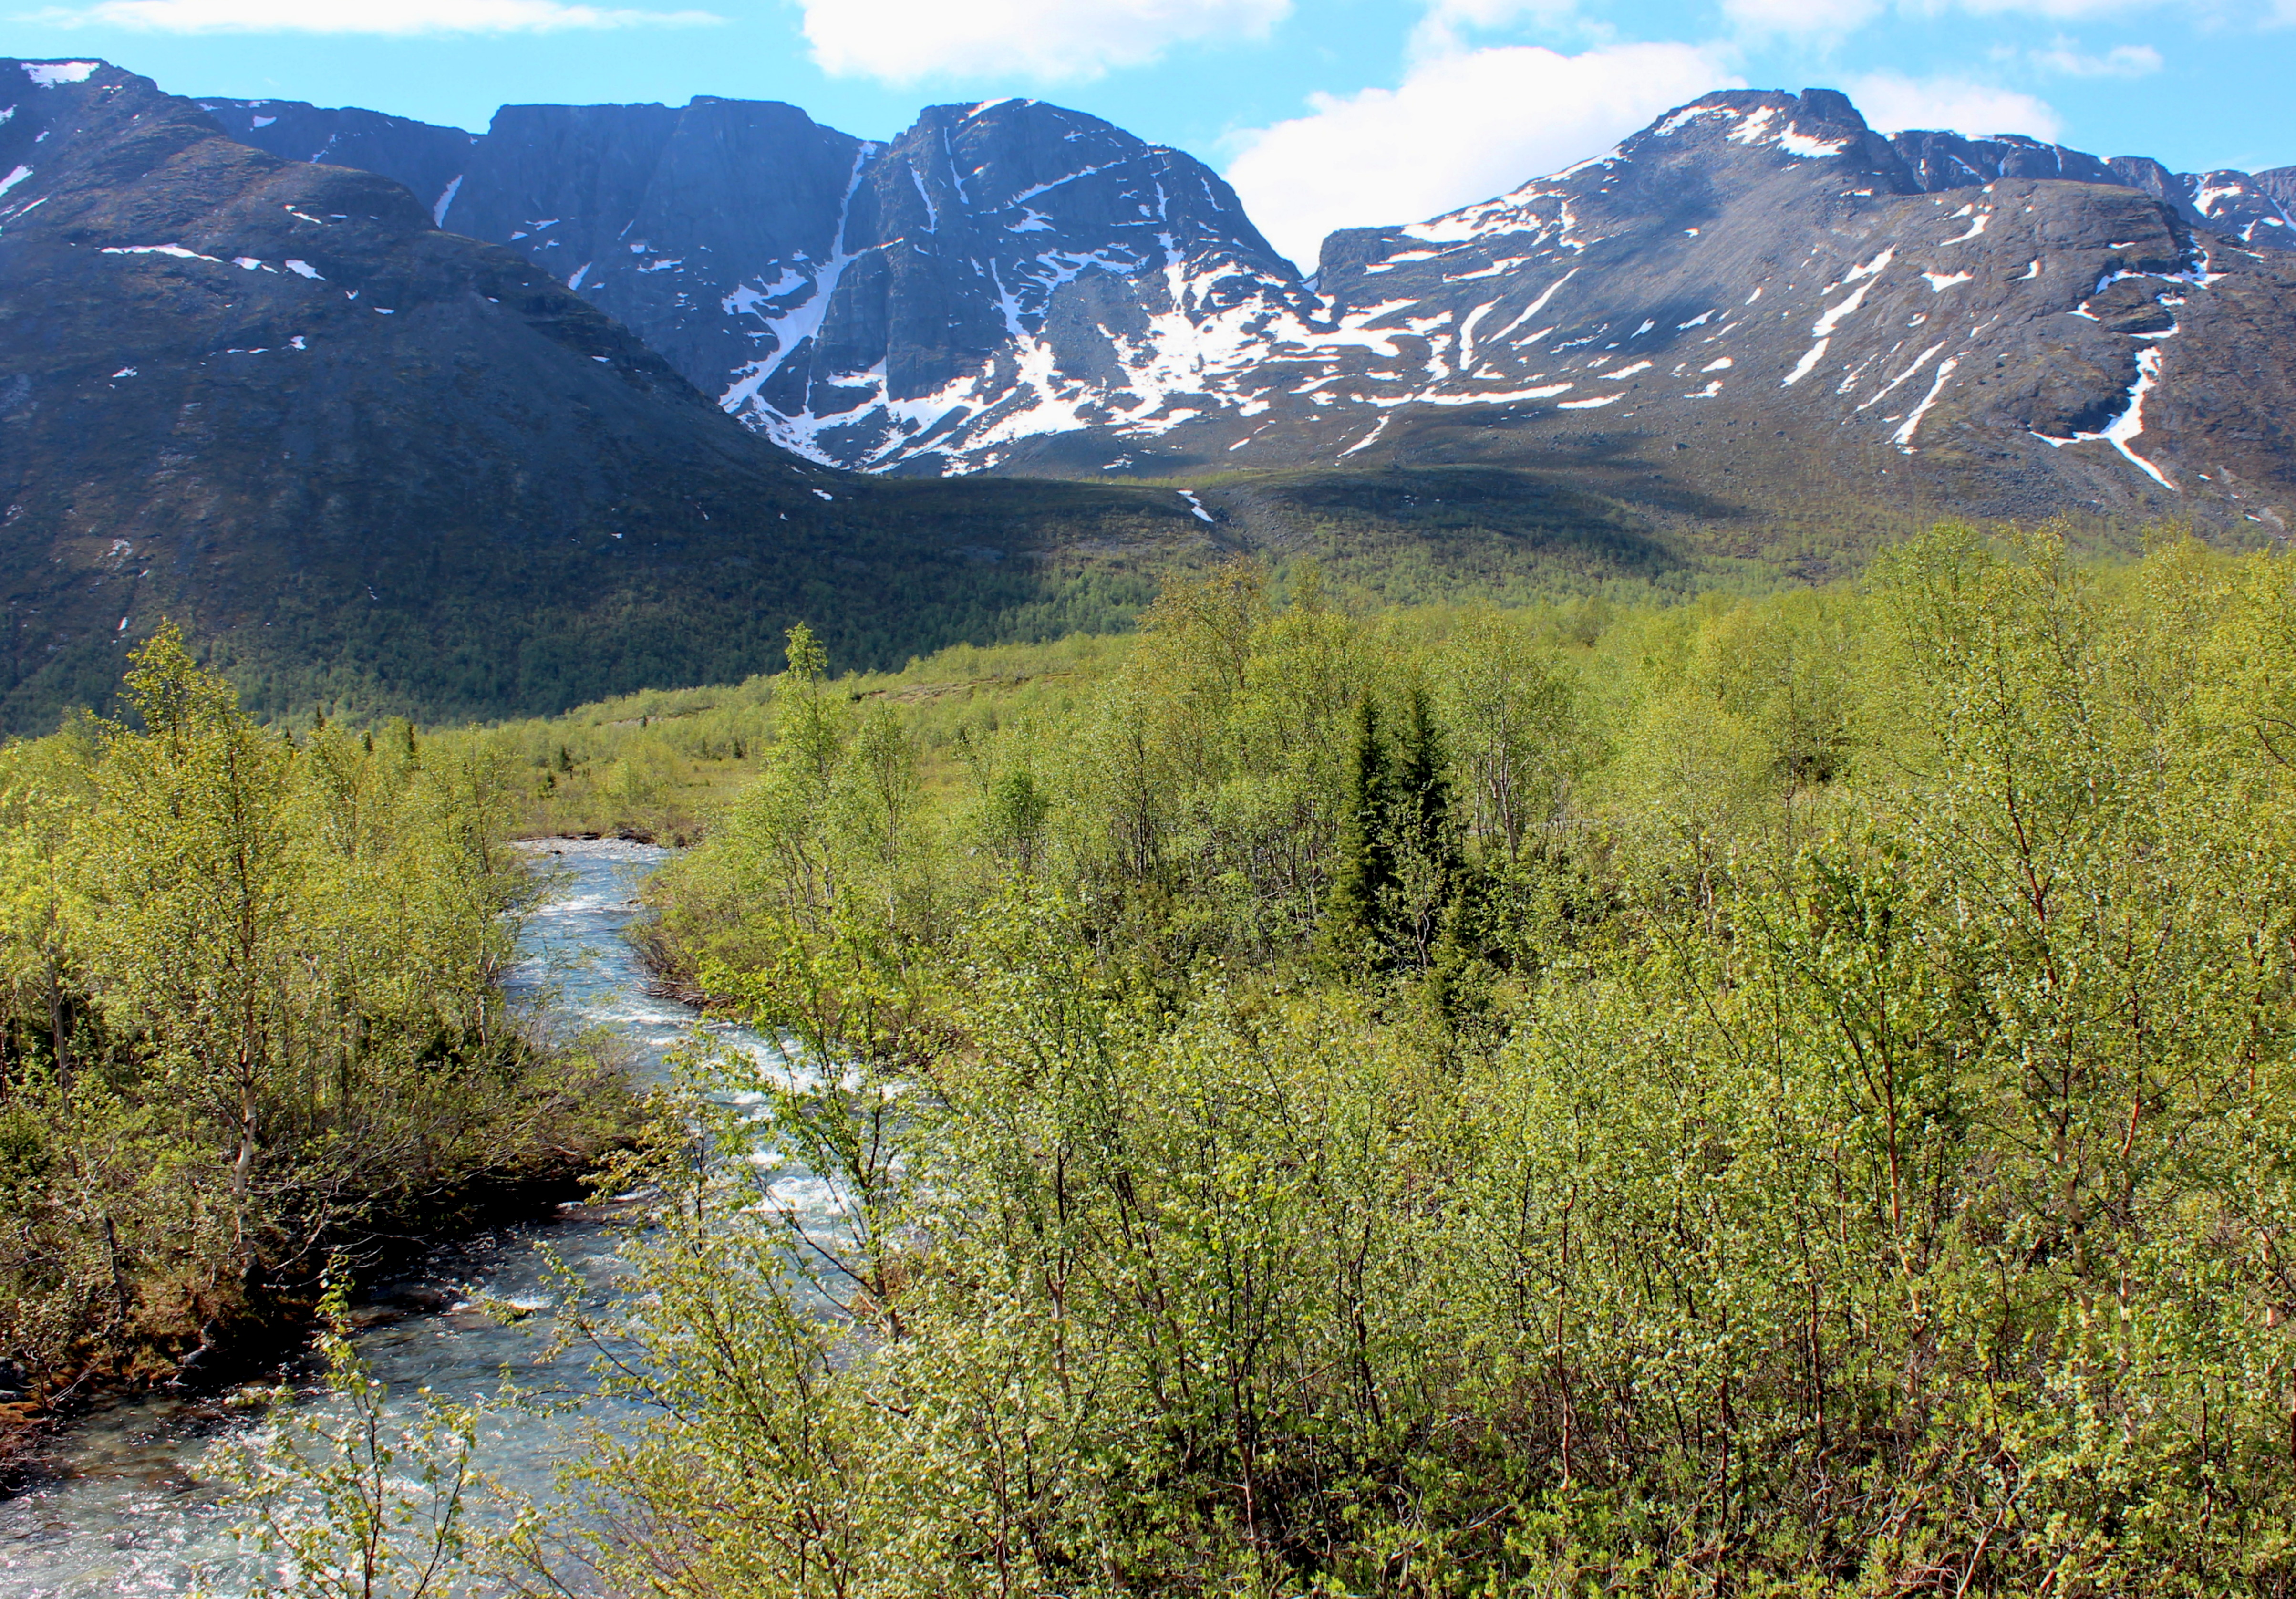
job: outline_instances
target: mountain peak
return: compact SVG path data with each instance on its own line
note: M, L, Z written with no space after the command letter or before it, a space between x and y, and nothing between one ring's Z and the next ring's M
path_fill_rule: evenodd
M1514 438L1570 440L1644 425L1714 439L1780 406L1826 442L1862 439L1858 481L1894 480L1951 456L1964 428L1997 441L1998 469L2028 484L1997 503L2023 506L2038 484L2094 480L2110 495L2169 490L2112 446L2070 447L2131 410L2140 355L2175 324L2184 343L2159 348L2146 427L2175 408L2165 385L2217 334L2187 337L2209 319L2163 302L2238 275L2210 237L2260 253L2296 241L2282 191L2296 175L2178 174L2133 158L2110 161L2028 135L1876 131L1840 89L1715 91L1674 109L1601 155L1438 217L1332 234L1311 291L1267 245L1224 181L1199 163L1080 111L1026 98L930 107L887 144L853 140L783 105L699 99L688 107L507 107L480 140L447 139L459 171L435 196L444 225L508 245L632 328L753 429L814 459L882 472L1048 471L1119 473L1391 456L1478 418ZM2028 196L2013 213L1994 192L2006 183Z
M402 185L365 170L289 161L230 139L203 109L116 67L0 61L0 172L19 169L0 205L0 303L13 327L40 330L0 346L0 456L19 644L0 664L0 722L20 726L27 704L52 703L117 669L117 640L161 607L207 633L263 627L289 611L331 627L373 628L371 611L448 569L565 556L570 546L715 513L726 531L757 537L782 507L810 515L809 481L826 475L736 428L652 350L514 253L435 229L427 205Z
M1827 88L1806 88L1799 98L1795 111L1796 119L1853 129L1860 133L1868 131L1868 125L1847 95L1840 91Z

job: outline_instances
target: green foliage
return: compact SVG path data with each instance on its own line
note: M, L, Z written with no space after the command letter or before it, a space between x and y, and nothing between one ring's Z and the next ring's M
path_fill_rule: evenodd
M170 602L207 664L230 680L258 718L305 721L315 706L351 722L404 716L431 723L557 714L572 706L665 685L726 684L775 669L783 629L808 618L841 662L880 669L959 642L984 646L1127 629L1153 596L1162 572L1200 560L1199 523L1168 489L972 477L961 482L871 478L840 484L830 504L794 480L731 517L700 522L690 501L650 504L643 484L600 522L571 528L398 526L354 549L323 539L297 552L260 543L234 550L233 601L195 588ZM111 709L122 676L122 648L106 631L0 673L0 733L46 732L79 705Z
M135 653L128 680L132 722L80 722L51 739L0 749L0 1341L43 1391L86 1370L142 1379L197 1367L236 1338L294 1316L329 1250L445 1213L477 1182L544 1175L610 1135L619 1104L612 1080L587 1063L537 1050L499 986L534 880L505 844L512 794L488 751L365 738L322 726L298 740L252 722L226 683L194 667L171 629Z
M1346 799L1343 826L1330 902L1323 924L1327 943L1342 960L1372 961L1382 945L1389 901L1396 891L1398 877L1390 824L1396 783L1391 756L1380 725L1375 701L1367 697L1358 702L1352 769Z
M623 1407L565 1467L568 1505L521 1517L486 1562L512 1592L712 1595L2237 1595L2296 1593L2296 1331L2287 1239L2296 1204L2295 557L2226 558L2164 537L2139 568L2090 570L2052 538L1942 527L1890 553L1863 589L1683 605L1349 614L1307 570L1284 602L1250 564L1167 586L1135 640L969 675L926 661L898 679L832 678L805 634L753 701L771 719L703 843L657 876L655 953L674 977L784 1044L780 1057L702 1060L612 1179L656 1203L604 1302L567 1308ZM20 991L45 992L45 879L19 895Z
M1648 603L1723 585L1773 585L1777 569L1719 557L1617 499L1563 486L1554 474L1492 466L1446 464L1232 473L1205 480L1247 496L1256 512L1285 529L1271 546L1315 560L1324 579L1384 606L1495 602L1513 604L1597 594Z
M210 1456L209 1467L230 1488L229 1504L246 1516L234 1529L254 1570L234 1587L243 1599L439 1599L463 1588L471 1539L468 1515L481 1483L474 1465L482 1417L477 1409L422 1390L411 1428L390 1413L390 1387L376 1377L352 1345L347 1294L339 1283L321 1300L318 1351L326 1367L321 1404L299 1403L291 1390L278 1395L263 1433L222 1446Z
M892 672L914 656L965 644L986 649L1130 631L1166 586L1242 547L1275 562L1279 586L1311 564L1332 591L1365 606L1669 603L1718 590L1747 594L1860 569L1885 530L1910 527L1914 509L1811 497L1798 482L1779 512L1653 488L1626 457L1526 469L1474 461L1495 439L1430 439L1411 464L1225 473L1168 483L874 477L817 490L793 480L732 514L636 494L589 526L405 529L352 550L322 540L293 557L268 545L237 550L233 605L167 602L259 719L304 722L315 708L355 724L402 716L433 723L541 717L668 685L733 684L775 671L784 630L803 619L843 668ZM80 632L12 676L0 665L0 731L45 732L78 706L116 709L125 643L140 636L141 623L123 637ZM1209 528L1174 491L1189 484L1214 492L1221 522Z
M1942 528L1891 553L1865 589L1670 609L1345 616L1309 585L1282 608L1250 568L1168 588L1131 649L1028 716L876 701L887 731L783 732L709 842L658 879L662 958L792 1046L788 1062L724 1067L751 1119L685 1109L627 1177L661 1185L666 1221L598 1325L636 1342L652 1419L571 1466L587 1516L572 1544L605 1590L680 1594L2250 1595L2296 1590L2288 1233L2296 1114L2291 561L2163 542L2137 570L2085 570L2054 541ZM897 830L866 747L906 772Z

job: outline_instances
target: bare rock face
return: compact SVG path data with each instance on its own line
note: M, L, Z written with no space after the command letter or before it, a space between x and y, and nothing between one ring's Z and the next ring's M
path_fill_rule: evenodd
M884 472L1021 472L1117 477L1235 467L1469 462L1570 470L1609 491L1697 495L1726 520L1821 492L1990 514L2177 510L2269 526L2290 472L2280 403L2296 193L2290 172L2177 174L2142 158L2103 159L2027 137L1874 132L1838 92L1715 94L1677 110L1604 157L1441 218L1333 234L1310 282L1274 254L1216 175L1094 119L1030 101L932 109L888 146L848 138L783 105L703 100L688 106L505 107L451 179L435 157L463 135L268 105L267 148L357 150L436 200L445 225L516 249L628 327L750 427L815 460Z
M1880 141L1839 95L1727 92L1682 107L1603 157L1491 201L1406 227L1340 233L1326 242L1318 278L1326 314L1265 352L1215 408L1163 441L1197 464L1362 460L1576 464L1610 478L1721 489L1744 511L1833 493L1984 515L2045 516L2067 508L2133 516L2171 508L2276 527L2296 480L2285 414L2296 346L2296 255L2250 249L2193 224L2185 209L2129 186L2052 177L1996 177L1937 190L1939 144Z
M1260 236L1224 181L1200 163L1084 115L1029 100L931 108L890 145L851 139L783 104L701 99L680 110L654 106L506 106L470 148L465 169L444 181L414 124L352 147L372 113L350 113L332 146L318 136L327 113L261 102L268 124L253 128L256 102L205 102L239 135L287 156L310 146L436 193L441 226L515 249L633 330L755 430L816 460L857 467L966 471L996 464L1047 428L1164 430L1210 377L1250 359L1255 340L1275 322L1313 316L1315 298Z
M479 146L444 223L521 250L661 350L756 430L815 459L863 468L993 466L1056 413L1070 425L1119 428L1194 376L1172 351L1232 312L1310 305L1293 272L1261 240L1224 182L1186 156L1150 146L1096 119L1029 101L932 109L890 146L824 130L790 106L704 100L685 107L505 107Z
M2008 135L1973 139L1951 131L1908 130L1893 135L1890 143L1906 162L1916 187L1928 193L1981 184L2005 177L2047 178L2079 182L2117 184L2128 181L2110 164L2094 156L2022 135Z
M324 109L299 101L199 101L198 104L232 137L287 160L345 167L373 172L399 183L429 206L435 219L469 164L475 136L466 131L354 108Z
M740 425L630 331L519 253L435 227L437 202L371 171L284 160L228 137L200 107L102 62L0 62L0 581L7 585L9 633L0 643L0 725L24 726L62 702L98 701L119 670L120 647L167 613L250 660L278 656L309 698L314 660L342 661L342 695L442 714L545 708L648 683L722 681L771 664L777 628L800 614L906 652L897 619L934 591L980 586L951 543L980 544L990 521L1020 537L1029 522L1005 507L897 504L894 488L800 460ZM422 140L383 127L367 146L427 160Z

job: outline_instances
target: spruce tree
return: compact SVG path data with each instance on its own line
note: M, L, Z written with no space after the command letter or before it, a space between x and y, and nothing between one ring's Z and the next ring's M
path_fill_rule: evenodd
M1389 952L1385 926L1397 881L1390 822L1397 779L1374 701L1366 694L1358 704L1356 748L1341 846L1324 928L1326 947L1344 961L1385 964Z
M1382 902L1381 938L1398 964L1424 972L1437 963L1437 947L1465 872L1452 817L1447 764L1424 688L1414 685L1406 698L1402 729L1390 758L1390 789L1386 814L1388 857L1395 888Z
M1414 685L1406 698L1405 726L1392 761L1391 796L1390 800L1390 859L1397 851L1410 850L1432 866L1447 884L1456 876L1460 859L1456 832L1451 824L1451 795L1441 738L1431 714L1429 698L1423 687Z

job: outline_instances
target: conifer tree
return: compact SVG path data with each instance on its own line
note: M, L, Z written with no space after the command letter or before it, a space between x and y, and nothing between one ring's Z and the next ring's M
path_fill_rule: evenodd
M1393 839L1391 851L1412 849L1436 865L1447 880L1456 873L1460 857L1451 821L1451 792L1446 756L1424 688L1414 685L1406 697L1405 725L1392 763L1392 790L1390 802Z
M1429 970L1462 873L1463 864L1452 820L1447 763L1424 687L1414 684L1406 694L1403 728L1391 758L1386 821L1392 885L1382 904L1382 939L1398 961L1415 970Z
M1384 962L1383 908L1394 891L1396 874L1388 820L1396 781L1390 756L1380 729L1375 702L1367 694L1358 702L1356 747L1340 850L1324 931L1327 949L1344 963Z

